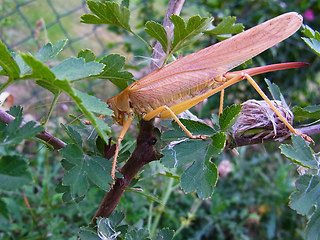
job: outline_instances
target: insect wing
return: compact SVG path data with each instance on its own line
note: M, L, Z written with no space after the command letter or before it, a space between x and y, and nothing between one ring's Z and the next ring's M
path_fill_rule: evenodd
M183 85L187 89L189 85L193 87L201 81L209 81L216 77L225 73L280 42L292 35L300 28L303 19L302 16L295 12L291 12L279 16L256 26L250 29L221 42L184 57L173 62L160 69L131 85L130 90L151 90L160 86L167 92L171 85Z

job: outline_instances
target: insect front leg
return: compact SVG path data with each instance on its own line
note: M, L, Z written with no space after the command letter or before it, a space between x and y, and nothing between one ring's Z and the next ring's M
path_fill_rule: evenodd
M114 157L111 172L111 176L114 181L115 177L115 172L117 161L118 156L119 152L119 149L121 142L125 135L132 122L134 118L134 113L132 112L130 112L127 119L125 121L117 139L117 142Z
M194 139L200 139L205 140L210 135L193 135L181 122L174 112L167 106L162 106L150 112L143 117L144 120L148 121L165 111L167 111L171 116L178 124L182 129L188 136L189 138Z

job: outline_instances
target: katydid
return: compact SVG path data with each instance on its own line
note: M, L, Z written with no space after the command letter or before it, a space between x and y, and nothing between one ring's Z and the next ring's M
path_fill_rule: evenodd
M301 135L308 140L311 140L308 136L298 133L277 110L255 82L251 76L258 74L279 70L305 66L305 63L298 62L277 64L254 68L241 71L227 72L232 69L287 38L296 32L300 27L302 23L302 16L295 12L291 12L279 16L221 42L179 59L150 74L127 87L119 94L106 100L106 102L114 112L114 118L117 123L123 127L118 137L116 147L111 175L114 180L117 159L119 151L119 146L135 115L140 115L143 119L148 121L155 117L164 118L173 118L191 139L205 139L207 136L193 136L179 120L176 115L188 109L212 95L218 92L223 92L225 88L246 78L286 125L292 133ZM221 101L219 113L222 111L222 101Z

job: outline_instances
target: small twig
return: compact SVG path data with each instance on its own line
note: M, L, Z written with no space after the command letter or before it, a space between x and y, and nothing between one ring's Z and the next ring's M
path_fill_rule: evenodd
M36 137L44 141L45 141L51 145L52 145L53 148L57 150L63 148L65 148L66 144L61 140L55 137L46 131L44 131L36 135ZM15 119L14 117L4 111L0 109L0 121L5 123L8 124ZM26 124L25 120L24 122L23 120L20 127L21 127Z
M168 9L162 25L166 29L168 37L168 39L172 40L174 30L173 25L169 18L172 14L179 15L183 6L184 2L184 0L170 0L169 4L168 5ZM164 57L166 53L163 51L162 46L159 41L157 41L154 47L152 58L154 59L151 63L151 70L152 72L158 69L158 66L162 66L165 59Z

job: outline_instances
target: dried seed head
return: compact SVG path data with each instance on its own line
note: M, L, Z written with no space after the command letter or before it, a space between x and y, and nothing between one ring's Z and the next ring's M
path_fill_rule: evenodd
M248 100L242 104L242 109L238 121L233 125L232 129L234 138L237 136L235 135L248 134L248 130L262 130L257 132L256 131L252 131L251 139L261 138L265 139L274 138L278 139L279 141L285 137L286 138L290 132L286 126L270 107L267 102L263 101L252 100ZM280 101L273 100L272 103L277 109L286 119L291 125L294 117L289 108Z

